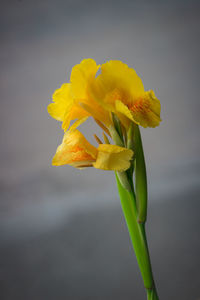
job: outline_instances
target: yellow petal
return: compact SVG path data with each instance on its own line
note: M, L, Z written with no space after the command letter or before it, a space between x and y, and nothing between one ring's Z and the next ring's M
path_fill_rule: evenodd
M87 100L88 96L87 91L87 87L90 79L94 79L97 71L99 67L97 66L95 61L91 59L84 59L80 64L75 66L72 70L71 77L71 83L67 83L62 85L60 89L56 90L53 95L53 99L54 103L51 103L48 107L48 111L51 116L56 119L63 122L62 128L66 131L69 127L72 120L81 120L86 117L91 115L79 105L79 100L83 98Z
M77 118L76 124L78 124L79 125L75 127L73 126L70 130L73 128L75 129L77 127L81 124L89 117L89 113L83 109L80 105L76 104L75 101L74 102L70 110L66 111L66 114L65 114L62 126L63 130L65 131L69 128L71 120L76 120Z
M132 116L134 122L146 128L147 127L154 127L158 126L161 121L160 116L160 108L161 110L160 102L155 96L153 91L150 91L146 92L137 100L135 102L130 108Z
M59 121L63 121L66 113L66 111L70 109L73 103L73 99L71 95L71 91L70 90L71 86L69 83L65 83L60 88L55 91L52 98L54 103L49 104L47 108L49 114L54 118Z
M94 99L94 101L90 100L92 101L84 101L84 102L80 104L82 106L84 110L88 112L88 114L92 116L94 119L99 121L107 126L109 126L111 123L111 119L108 111L103 109Z
M134 121L134 119L132 115L132 113L127 106L128 105L126 105L122 102L118 100L115 103L115 108L118 113L120 113L125 116L129 119L133 121Z
M97 153L97 149L87 141L87 140L81 132L75 129L76 130L70 131L65 133L64 138L64 142L68 144L69 146L72 145L77 145L83 149L89 154L93 157L96 158Z
M95 163L93 163L93 166L98 169L109 170L119 171L123 171L127 170L130 166L130 159L131 161L133 155L133 151L129 149L121 147L114 145L104 144L100 144L98 148L98 153L97 158Z
M99 67L93 59L85 59L79 64L73 67L71 75L71 87L73 96L76 100L77 104L81 104L79 105L82 106L82 110L85 111L85 115L90 115L94 118L95 118L102 121L106 126L110 125L111 121L108 112L103 109L91 96L89 92L89 87L94 80ZM70 120L75 119L75 117L70 116Z
M131 120L128 118L127 117L127 116L121 113L116 111L117 112L115 112L120 121L123 126L124 126L125 130L129 130L128 129L130 125Z
M106 84L107 90L113 90L117 87L120 90L124 91L128 90L135 95L139 94L144 91L144 89L142 81L135 71L134 69L128 67L128 65L123 63L124 62L113 60L110 61L103 64L101 68L102 72L99 77L102 82L103 82L105 86Z
M142 82L140 78L137 74L134 69L130 68L125 64L120 61L109 61L102 65L101 70L101 74L96 78L95 82L91 85L91 90L95 98L110 110L114 109L114 104L115 100L120 100L125 103L129 103L131 101L131 97L135 97L140 94L144 92L144 88Z
M52 162L52 165L57 166L64 165L68 164L77 167L92 166L92 164L95 160L97 155L97 149L88 142L85 138L82 133L77 130L73 130L75 131L70 131L65 133L64 136L62 143L57 149L57 150Z
M77 151L76 153L68 152L61 144L57 149L57 151L52 161L52 165L54 166L71 165L71 166L79 168L88 166L92 166L92 164L94 161L94 160L90 155L83 151Z
M74 66L71 73L71 77L70 79L72 86L72 92L75 98L80 99L84 99L88 97L87 90L88 84L90 80L94 79L99 67L93 59L83 59L81 63Z

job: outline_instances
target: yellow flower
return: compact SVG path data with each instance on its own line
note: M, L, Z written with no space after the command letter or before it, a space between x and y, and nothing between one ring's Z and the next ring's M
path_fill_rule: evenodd
M141 80L134 70L130 68L125 64L120 61L109 61L101 66L101 74L91 83L90 88L90 92L93 98L99 102L105 110L111 111L117 114L122 123L125 123L126 119L124 119L124 116L130 120L144 127L154 127L158 126L161 120L160 117L160 103L152 90L148 91L145 91Z
M110 61L102 65L100 75L96 75L99 67L93 59L85 59L81 63L74 66L71 73L70 83L66 83L53 93L53 103L49 104L48 109L49 114L54 118L62 122L62 127L65 132L62 144L58 148L52 163L54 165L63 165L68 164L78 168L92 166L99 169L109 170L113 170L121 172L128 169L133 155L133 151L122 146L130 144L130 140L134 137L128 137L128 133L132 127L132 122L140 125L144 127L155 127L159 125L160 121L160 103L152 90L145 91L141 80L134 70L130 68L125 64L119 61ZM85 138L76 128L90 116L92 116L96 122L108 135L112 137L116 145L110 145L107 137L104 139L106 144L102 144L98 137L96 137L100 144L98 148L90 144ZM71 121L75 121L72 126ZM70 130L66 132L70 125Z
M99 67L93 59L85 59L79 64L74 66L71 73L70 83L66 83L62 85L59 89L54 92L53 97L53 102L48 107L48 111L51 116L59 121L63 121L62 128L66 131L69 127L71 120L76 120L71 129L74 129L87 119L91 115L96 119L104 123L107 127L111 122L109 113L103 109L103 108L99 103L92 99L89 93L89 87L94 80Z
M75 129L81 122L86 120L89 115L83 108L79 106L75 99L73 99L71 92L71 84L69 83L64 83L60 88L55 91L52 98L53 98L53 103L49 104L48 107L48 111L51 116L57 120L63 122L62 126L64 130L67 130L69 126L71 120L79 119L78 120L74 125L73 125Z
M119 171L121 172L127 170L130 166L130 162L133 156L133 151L129 149L122 147L114 145L106 144L100 144L98 148L97 147L98 152L97 156L96 161L93 165L94 167L98 169L109 170Z
M62 143L58 148L52 162L54 166L66 165L67 164L77 168L92 167L92 166L98 169L119 171L123 171L127 170L130 166L130 162L132 158L133 154L132 150L121 147L115 145L105 144L100 144L97 148L90 144L83 135L82 133L77 130L72 130L65 133Z
M96 77L99 67L93 59L84 59L81 63L74 66L71 73L70 83L63 84L60 89L56 90L53 96L53 102L48 107L48 111L51 116L56 119L63 122L62 126L65 131L68 129L71 121L76 120L71 129L74 129L87 119L90 116L102 123L107 127L113 124L109 112L114 112L126 128L129 126L130 120L144 127L155 127L159 125L160 121L160 103L152 90L145 91L141 80L134 70L130 68L125 64L120 61L109 61L101 66L101 74Z

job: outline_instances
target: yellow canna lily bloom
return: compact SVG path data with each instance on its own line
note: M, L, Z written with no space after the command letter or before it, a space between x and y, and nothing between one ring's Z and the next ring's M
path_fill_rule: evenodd
M53 103L49 104L48 109L49 114L54 118L63 122L62 127L65 131L69 128L71 121L76 120L71 129L75 129L90 116L102 123L107 127L112 126L112 119L109 112L114 112L127 129L131 121L144 127L155 127L159 125L160 121L160 102L156 97L153 91L145 91L141 79L136 73L134 69L130 68L125 64L120 61L112 61L107 62L101 66L101 74L96 76L100 66L92 59L84 59L81 63L74 66L71 73L70 83L66 83L53 93Z
M69 127L71 121L76 120L70 129L72 130L79 126L83 122L90 116L93 116L93 118L103 123L107 126L111 123L110 115L99 103L92 99L89 93L89 87L95 79L96 74L99 68L99 67L93 59L84 59L81 63L74 66L72 70L70 79L70 83L66 83L62 85L59 89L54 92L53 97L53 103L49 104L48 111L51 116L59 121L62 121L62 128L66 131Z
M160 101L156 98L154 92L151 90L145 92L142 81L136 73L134 69L130 68L125 64L120 61L112 61L107 62L101 66L101 74L91 83L90 88L90 92L93 98L101 104L103 108L109 111L116 113L122 122L126 126L125 122L127 118L135 123L144 127L154 127L158 126L161 120L160 117Z
M108 144L100 144L97 148L90 144L80 131L76 130L71 130L65 133L62 143L58 148L52 162L52 165L57 166L66 165L70 165L77 168L94 167L98 169L119 171L123 171L127 170L130 166L130 162L133 156L133 151L126 148Z

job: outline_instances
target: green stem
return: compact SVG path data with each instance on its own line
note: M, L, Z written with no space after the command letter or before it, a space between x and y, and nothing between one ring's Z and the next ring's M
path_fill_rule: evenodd
M153 276L151 266L148 248L147 244L144 224L138 223L137 220L137 210L135 196L133 189L131 192L125 189L120 182L117 173L116 175L116 179L119 193L122 207L125 218L129 232L132 243L138 263L142 276L144 283L144 285L147 290L148 300L159 300L156 293ZM155 298L149 298L149 295L153 295Z
M135 160L135 179L136 197L138 213L138 218L139 222L144 223L145 223L147 215L147 181L146 170L144 154L143 149L142 141L139 128L138 125L134 124L134 140Z
M154 288L151 290L147 290L147 300L159 300L156 289Z
M153 280L153 285L151 289L147 289L147 300L159 300L157 293L156 287L155 285L154 278ZM142 227L143 237L145 241L147 251L149 256L149 261L150 259L150 258L148 246L146 235L145 225L144 223L139 225ZM152 278L153 278L153 274L152 273Z

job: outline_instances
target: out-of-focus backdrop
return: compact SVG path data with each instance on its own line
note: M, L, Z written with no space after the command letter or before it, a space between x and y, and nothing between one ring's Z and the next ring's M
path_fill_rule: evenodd
M199 98L200 8L199 1L143 1L47 0L7 0L1 1L0 20L1 45L0 50L0 131L1 137L0 160L0 291L2 300L52 300L56 299L83 300L112 300L145 299L142 281L136 263L121 210L113 173L90 169L81 171L68 167L51 167L51 159L62 139L62 131L60 125L47 114L46 108L51 99L52 93L64 82L69 81L71 69L84 58L93 58L100 64L111 59L119 59L135 69L142 78L146 90L153 89L161 102L163 123L157 128L142 130L149 182L149 211L147 227L154 272L161 300L200 300L200 242L199 155L200 151L199 136ZM84 128L91 137L98 128L90 121Z

